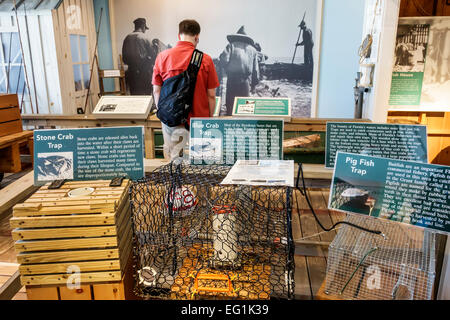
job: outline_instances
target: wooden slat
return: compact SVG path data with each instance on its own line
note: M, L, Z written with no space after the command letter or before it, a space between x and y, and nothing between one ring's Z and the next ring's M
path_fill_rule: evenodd
M17 271L12 275L11 275L7 281L3 283L0 283L0 300L11 300L18 292L21 288L22 287L20 283L20 275L19 271Z
M94 215L113 213L115 209L114 205L106 206L99 208L95 208L95 206L88 205L84 206L75 206L69 210L62 207L48 207L44 208L39 211L29 211L13 210L14 217L23 217L33 219L38 219L38 217L34 218L33 216L43 216L40 218L55 216L66 217L72 215L82 215L84 216L89 214Z
M91 300L92 298L91 294L90 285L80 285L77 289L64 286L59 287L60 297L61 300Z
M14 229L12 232L12 238L15 240L23 240L46 239L73 238L80 237L92 237L111 236L116 235L116 226L100 226L98 227L85 227L63 228L56 228L34 229Z
M312 298L310 285L308 271L305 257L297 255L294 256L295 264L295 272L294 276L295 284L295 289L294 291L295 299L304 299L311 300Z
M70 201L79 201L86 200L84 201L96 200L94 201L101 200L117 200L119 196L115 195L112 195L108 194L104 195L98 195L82 197L71 198L67 197L57 197L50 195L43 195L43 194L38 197L33 197L26 200L25 203L30 203L49 202Z
M18 269L19 265L16 263L14 263L0 262L0 275L3 276L10 276L14 274Z
M17 205L14 207L13 212L14 217L24 217L56 215L61 215L61 216L74 214L101 213L107 213L114 212L116 208L116 200L100 200L98 201L84 201L72 202L68 201L60 202L52 202L30 203L30 202Z
M21 274L24 275L42 274L59 273L66 273L69 267L75 265L80 268L80 272L104 271L117 270L121 269L120 265L119 260L114 260L87 261L78 262L58 263L57 264L53 263L22 265L19 268Z
M33 132L31 131L21 131L23 132L19 132L0 137L0 147L2 148L14 142L23 143L27 141L33 136Z
M87 184L85 181L83 184L76 184L66 183L56 190L68 190L78 188L85 186L94 188L98 191L102 190L105 191L124 191L125 187L124 186L118 187L109 187L107 184L99 183L92 182L91 184ZM47 190L48 190L48 185L45 185L40 188L42 191ZM56 189L49 189L54 191Z
M18 107L12 107L10 108L6 108L0 109L0 126L5 122L13 121L17 120L21 121L20 115L20 111Z
M16 173L21 171L21 167L20 150L18 142L14 142L8 147L0 149L0 172L9 172ZM1 127L0 130L1 132Z
M83 238L71 239L43 240L27 240L23 241L23 240L16 241L15 246L16 251L20 252L35 251L65 250L72 249L102 248L115 247L118 245L117 241L117 237L113 236L111 237Z
M83 250L69 251L41 252L37 253L19 253L17 256L17 261L21 264L34 264L52 262L58 262L81 261L111 259L115 259L119 258L119 250L116 248L114 249Z
M13 107L14 106L19 106L18 97L16 94L0 94L0 109L5 108Z
M125 291L124 284L121 280L121 282L113 283L100 284L96 284L92 285L93 291L94 300L125 300Z
M91 226L106 225L115 225L115 215L112 213L108 213L106 214L93 214L89 215L83 214L68 216L55 216L33 217L15 217L11 218L10 223L12 228L28 228L51 227L59 227L82 226L86 226L93 225Z
M56 287L42 287L30 286L26 286L26 291L28 300L59 300L59 295L58 288Z
M325 278L326 272L326 259L322 257L305 257L307 265L311 288L312 296L314 297L318 291L322 283ZM313 240L317 241L320 240L320 236L312 236L319 232L317 224L313 217L311 213L307 213L305 210L301 210L300 215L303 237L310 237L309 240ZM314 206L314 203L311 204Z
M54 274L50 275L41 275L21 276L21 281L23 285L45 285L66 284L68 279L72 275L68 274ZM79 278L81 283L105 282L108 281L120 281L121 277L121 271L107 271L105 272L100 272L80 273Z

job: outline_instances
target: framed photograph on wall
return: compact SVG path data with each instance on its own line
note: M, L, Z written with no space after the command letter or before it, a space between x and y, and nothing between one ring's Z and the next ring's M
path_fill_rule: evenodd
M433 111L441 112L448 111L450 98L450 17L415 17L411 18L400 18L397 31L397 37L395 49L389 107L389 111L418 111L422 112Z
M184 19L196 19L201 26L200 41L197 48L213 58L220 83L216 93L221 102L220 116L232 115L235 96L254 97L289 97L292 102L292 117L316 117L316 95L318 80L321 25L323 0L285 0L282 6L269 0L229 1L213 0L209 1L195 0L190 1L176 0L112 0L113 11L112 26L117 56L122 55L127 70L126 78L131 94L151 94L151 85L141 85L150 83L154 61L158 53L168 48L174 47L177 43L178 23ZM144 45L149 51L144 58L137 58L133 52L136 41Z

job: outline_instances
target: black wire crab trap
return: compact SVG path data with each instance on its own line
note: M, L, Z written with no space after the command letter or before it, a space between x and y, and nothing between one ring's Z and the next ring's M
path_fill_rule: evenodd
M172 163L159 168L143 179L132 183L130 190L130 199L134 236L135 282L135 290L138 295L147 298L176 299L249 299L292 298L294 291L294 249L291 226L291 205L292 189L287 187L260 187L236 185L219 185L231 168L217 165L195 166L184 164L176 165Z

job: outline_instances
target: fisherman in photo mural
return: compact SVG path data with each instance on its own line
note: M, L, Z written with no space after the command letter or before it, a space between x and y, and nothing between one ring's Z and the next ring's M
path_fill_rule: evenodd
M229 42L225 49L220 56L220 63L221 67L225 72L227 76L226 93L226 103L227 115L231 115L235 96L246 97L255 92L255 88L259 81L259 75L258 52L255 47L255 43L253 39L246 34L244 26L242 26L236 34L228 35L227 38Z
M152 91L152 87L151 82L154 64L158 51L156 46L152 45L149 39L145 37L145 33L148 29L145 18L138 18L133 21L135 27L134 31L127 36L123 42L122 53L124 63L128 65L128 69L126 72L126 81L131 95L151 95Z
M303 34L302 36L303 40L300 44L297 42L296 46L303 46L304 48L304 63L308 70L310 70L312 74L313 64L313 45L314 47L313 37L311 29L307 28L304 17L299 26Z

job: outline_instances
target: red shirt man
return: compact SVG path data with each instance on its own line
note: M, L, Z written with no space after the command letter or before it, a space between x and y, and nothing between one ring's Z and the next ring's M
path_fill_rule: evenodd
M179 30L178 39L180 40L175 47L162 52L157 56L153 70L153 76L152 80L153 88L153 95L157 108L159 100L162 85L165 80L181 73L187 69L193 52L199 42L200 26L195 20L182 20L179 25ZM188 118L188 125L191 117L212 117L214 112L215 104L215 90L220 85L213 61L209 55L203 54L201 66L197 76L192 108ZM179 128L186 133L184 126L174 127L169 127L162 122L162 129L164 141L164 157L167 159L173 159L178 156L175 146L178 144L179 138L182 133Z
M154 85L154 96L156 105L158 105L159 96L162 84L167 79L177 75L186 70L189 64L193 51L198 43L200 28L199 24L191 20L185 20L180 23L179 41L175 47L164 51L159 54L154 64L152 84ZM203 60L197 78L193 101L193 106L189 116L188 123L191 117L209 117L213 115L215 106L215 89L220 85L212 58L208 54L203 54ZM198 29L194 28L196 23Z

